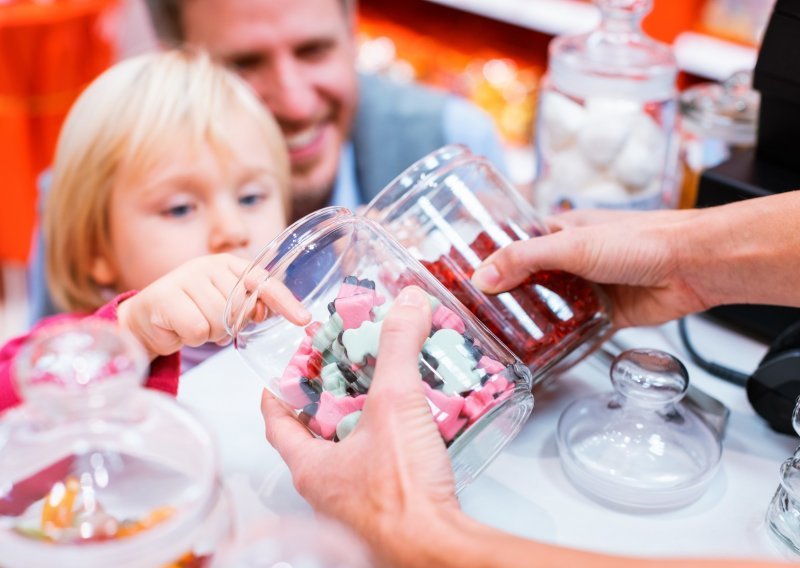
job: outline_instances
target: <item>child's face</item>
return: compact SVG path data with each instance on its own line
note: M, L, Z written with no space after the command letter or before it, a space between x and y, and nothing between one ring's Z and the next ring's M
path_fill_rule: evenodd
M133 177L121 171L112 190L109 217L111 238L112 260L96 259L92 273L97 282L120 291L143 288L185 262L199 256L227 252L251 258L286 225L286 210L271 153L262 133L249 123L245 115L238 113L236 119L231 121L222 141L227 152L216 151L214 146L206 143L195 149L185 145L173 144L156 166L144 174Z

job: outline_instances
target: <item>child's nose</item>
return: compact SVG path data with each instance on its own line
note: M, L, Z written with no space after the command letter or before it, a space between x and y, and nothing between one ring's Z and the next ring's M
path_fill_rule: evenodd
M249 233L243 218L235 209L229 210L223 208L215 212L210 233L209 244L209 252L216 254L230 251L247 247L249 243Z

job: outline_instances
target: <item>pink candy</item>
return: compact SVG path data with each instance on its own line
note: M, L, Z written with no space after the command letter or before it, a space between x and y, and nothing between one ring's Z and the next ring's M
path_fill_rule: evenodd
M327 439L331 439L336 431L336 427L342 418L352 413L363 409L366 397L366 395L360 395L356 397L337 397L326 391L321 392L319 404L316 413L309 421L309 427L315 432Z
M345 282L341 286L334 303L337 314L342 318L343 326L345 330L358 328L364 321L371 321L371 309L384 303L385 299L373 289L358 285Z
M434 327L441 329L451 329L461 334L465 333L466 330L464 322L456 313L442 305L439 305L432 315L432 323Z
M494 375L501 372L506 368L503 364L489 357L484 355L478 362L477 367L485 371L490 375Z
M449 396L440 391L433 389L425 382L424 386L426 394L432 414L442 436L446 442L451 442L467 423L467 419L459 416L465 404L465 399L459 396Z
M506 378L500 375L493 375L481 388L472 392L466 397L463 410L463 414L468 418L470 424L474 423L489 410L510 396L513 390L512 385Z

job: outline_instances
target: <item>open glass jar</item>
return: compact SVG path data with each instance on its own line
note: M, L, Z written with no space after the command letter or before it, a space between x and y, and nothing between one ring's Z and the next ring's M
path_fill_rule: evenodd
M166 566L199 567L208 565L217 547L231 535L231 513L218 476L216 455L210 436L197 420L168 396L140 387L148 361L135 340L107 322L89 319L43 330L18 356L14 376L25 403L5 413L0 424L0 545L4 567L155 567Z
M598 28L586 34L557 37L549 45L548 69L540 88L535 142L537 169L535 188L536 205L542 210L557 211L587 207L635 209L652 209L676 205L675 178L677 167L677 146L674 142L677 103L675 81L678 69L670 47L646 36L641 29L641 20L652 7L652 0L593 0L603 15Z
M534 274L512 291L492 296L486 295L473 285L470 279L474 271L490 254L514 241L537 237L549 232L534 210L487 159L473 155L465 146L452 145L443 147L418 161L399 176L370 203L365 214L376 221L394 237L487 327L513 351L532 372L534 384L569 367L605 339L610 328L607 299L598 287L576 276L561 271L544 271Z
M395 297L407 285L417 285L429 294L433 317L431 331L418 360L426 395L439 430L449 448L458 490L472 480L519 430L533 408L529 371L438 283L412 256L378 225L343 208L330 207L299 220L264 248L243 276L229 298L225 316L228 329L240 354L274 394L295 408L300 419L319 437L335 440L347 436L358 421L369 389L378 356L381 323ZM289 290L312 314L312 323L302 328L279 316L257 317L264 291L274 290L276 285Z

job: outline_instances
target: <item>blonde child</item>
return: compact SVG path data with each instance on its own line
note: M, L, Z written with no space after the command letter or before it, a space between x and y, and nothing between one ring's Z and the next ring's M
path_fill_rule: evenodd
M115 320L121 328L129 329L144 345L152 359L148 386L176 393L181 348L224 341L223 311L227 296L253 255L285 226L288 209L288 156L277 124L243 82L200 52L173 51L141 56L117 64L94 81L72 107L60 135L43 225L50 292L59 307L71 313L44 320L34 329L84 315ZM0 352L0 411L18 402L12 379L14 357L29 335L10 341ZM269 307L302 324L309 316L287 291L278 291L264 298Z

